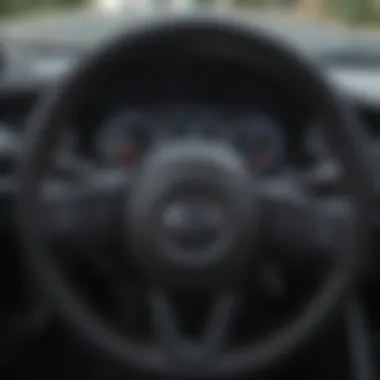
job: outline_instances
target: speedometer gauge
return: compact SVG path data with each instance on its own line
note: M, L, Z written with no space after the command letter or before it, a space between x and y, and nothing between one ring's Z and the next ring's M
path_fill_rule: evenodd
M240 118L235 126L236 130L234 134L236 144L238 148L244 155L248 161L253 171L261 174L271 172L282 162L285 146L281 124L272 116L264 114L252 114Z
M100 130L98 134L96 143L98 155L102 161L111 164L117 164L125 166L132 166L138 163L151 142L154 130L151 119L138 111L126 110L107 120Z

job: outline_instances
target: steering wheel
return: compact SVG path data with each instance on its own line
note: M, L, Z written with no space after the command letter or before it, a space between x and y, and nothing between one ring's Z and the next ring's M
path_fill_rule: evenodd
M358 272L369 231L368 215L371 184L361 125L326 83L315 67L290 49L253 29L230 20L186 16L181 18L154 22L129 30L102 47L86 60L39 104L28 125L25 150L20 171L20 217L27 262L60 314L96 347L127 365L158 374L190 377L205 376L223 377L262 370L302 348L334 314L349 291ZM128 65L154 49L166 50L193 48L200 51L231 56L247 65L264 68L276 80L285 81L317 105L325 121L320 127L328 145L342 168L345 179L345 194L314 200L297 176L284 172L267 178L253 177L237 152L227 144L216 141L182 140L159 141L151 148L138 171L130 175L123 170L93 170L81 187L47 186L43 180L53 156L62 120L90 94L98 89L100 81L118 64L123 63L128 78ZM126 251L144 282L156 343L141 345L119 334L82 301L80 294L71 287L48 244L46 220L43 206L49 199L64 205L74 205L83 212L83 204L106 209L111 203L123 212L121 225ZM235 314L245 296L246 277L254 276L260 261L259 241L265 239L278 239L303 248L306 259L309 252L317 250L323 258L333 263L328 275L305 307L282 329L242 348L233 347L230 343ZM213 293L208 320L197 339L188 338L181 328L181 323L167 294L173 288L179 291L205 291ZM109 219L101 218L100 223L108 224Z

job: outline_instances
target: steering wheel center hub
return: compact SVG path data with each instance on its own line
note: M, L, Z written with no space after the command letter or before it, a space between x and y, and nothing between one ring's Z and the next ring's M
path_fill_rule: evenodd
M247 252L246 248L252 245L258 218L258 209L255 205L252 177L240 157L232 148L213 142L202 142L193 141L167 142L155 149L147 159L129 197L128 210L128 225L133 227L132 234L128 237L134 246L134 257L146 272L163 281L174 281L176 286L180 283L188 283L194 285L194 278L205 277L199 284L216 282L215 277L225 280L230 272L235 277L245 267L246 261L254 255L253 251Z

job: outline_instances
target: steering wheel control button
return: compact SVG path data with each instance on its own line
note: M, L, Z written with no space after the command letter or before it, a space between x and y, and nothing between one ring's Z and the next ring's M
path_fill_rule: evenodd
M221 143L196 140L185 141L168 141L161 144L146 160L130 194L128 205L128 224L131 228L129 238L133 246L132 253L135 260L142 266L142 270L163 281L187 282L193 285L196 277L200 284L228 281L229 274L236 278L247 267L246 263L255 256L255 250L247 251L255 237L259 214L258 200L255 196L251 173L235 150Z

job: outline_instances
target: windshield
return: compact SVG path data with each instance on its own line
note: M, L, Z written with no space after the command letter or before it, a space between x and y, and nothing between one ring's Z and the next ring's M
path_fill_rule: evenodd
M53 14L65 14L66 16L80 14L84 12L96 12L100 16L108 15L129 16L138 12L148 14L169 11L193 11L202 12L213 8L218 10L231 11L241 10L245 12L250 11L255 15L262 12L274 14L281 19L285 18L298 21L329 24L335 27L347 26L352 27L360 27L370 29L376 29L376 25L380 20L380 1L376 0L369 1L359 0L0 0L0 10L1 24L17 21L21 18L26 22L32 17L47 18Z
M81 51L110 37L124 28L142 19L149 22L150 18L169 13L174 14L194 13L200 15L212 12L236 16L238 20L247 21L279 38L287 40L313 56L334 64L365 67L380 67L380 47L378 29L380 32L380 0L365 1L361 0L0 0L0 42L12 43L12 52L18 45L25 54L25 47L38 55L45 47L51 53L53 49L62 51L65 46L71 50L77 46Z

